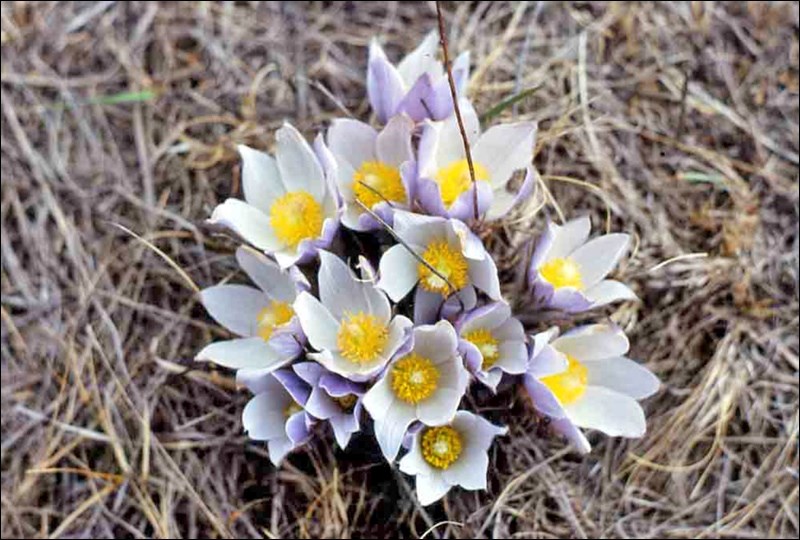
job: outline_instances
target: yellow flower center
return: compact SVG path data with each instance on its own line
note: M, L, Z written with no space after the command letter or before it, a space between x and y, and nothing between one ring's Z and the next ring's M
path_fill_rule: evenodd
M435 173L434 178L439 186L442 199L445 206L449 208L458 198L461 194L470 189L472 182L469 171L469 165L466 159L462 159L451 163L446 166L441 168ZM473 161L473 167L476 181L485 181L489 180L489 174L486 168L480 164Z
M290 304L276 300L272 300L269 306L262 309L257 316L257 332L259 336L265 340L269 340L276 328L289 322L295 314Z
M284 409L284 414L286 418L290 417L296 413L302 411L303 409L299 404L294 401L290 401L292 402Z
M391 372L391 387L396 396L407 403L416 404L430 397L437 388L440 375L439 371L431 360L413 353L395 362Z
M353 410L358 398L355 394L347 394L342 396L332 398L343 410L348 412Z
M356 199L360 201L366 206L370 208L376 204L386 200L401 203L405 203L407 199L406 191L398 168L389 165L379 161L367 161L362 163L358 170L353 174L353 189Z
M586 389L588 373L586 367L573 357L568 355L568 367L564 372L544 377L539 380L547 386L556 397L560 403L566 405L576 401L582 396Z
M324 220L322 206L313 197L310 193L301 190L284 194L274 201L270 209L270 223L276 235L282 241L294 249L302 240L320 237Z
M374 315L362 312L347 314L343 320L337 336L337 344L342 356L351 362L359 364L366 364L375 360L383 352L388 340L388 328L379 318Z
M498 341L489 330L481 328L465 333L462 337L477 347L481 353L483 358L482 365L482 369L486 370L490 368L496 363L499 358L499 345Z
M438 271L445 279L434 273L425 264L418 263L418 272L422 287L431 292L439 293L446 296L450 292L448 282L458 291L468 284L468 264L461 251L453 248L445 241L434 241L428 245L422 256L425 261Z
M566 258L556 258L545 263L539 268L539 272L542 278L552 285L556 290L565 287L571 287L579 290L583 288L582 278L579 266L571 259Z
M462 442L461 435L453 428L449 426L438 426L440 427L426 428L421 437L421 449L422 455L426 462L432 466L439 469L448 469L453 463L457 461L462 451Z

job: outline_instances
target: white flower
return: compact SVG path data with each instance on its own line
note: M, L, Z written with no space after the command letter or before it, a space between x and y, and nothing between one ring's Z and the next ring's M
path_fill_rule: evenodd
M452 116L442 122L426 122L419 144L418 157L418 200L428 213L469 221L475 217L475 204L477 199L478 214L491 220L501 218L514 206L532 193L536 177L532 162L537 126L535 122L523 122L493 126L481 135L479 120L472 106L465 102L461 107L467 139L470 144L473 170L476 180L473 184L460 130L456 117ZM507 189L513 173L518 170L526 170L525 179L515 195Z
M216 207L209 222L226 226L257 248L275 256L281 267L287 268L298 262L305 262L316 254L317 249L329 246L338 227L338 210L334 195L328 187L319 161L309 145L294 127L287 123L276 134L276 158L245 146L239 146L242 162L242 183L246 202L231 198Z
M399 244L392 247L383 254L379 264L380 278L378 285L396 302L404 298L419 281L414 300L414 323L429 323L438 319L438 312L445 298L457 291L464 293L465 289L478 288L494 300L499 300L501 296L496 266L480 240L461 221L413 214L409 212L396 211L394 231L416 254L437 270L438 276L409 252L406 246Z
M311 391L310 387L291 370L283 369L268 373L264 371L242 370L237 373L237 383L245 385L255 395L248 403L243 412L242 419L243 427L252 440L267 441L270 459L274 465L278 466L287 453L308 441L311 436L310 428L316 420L306 412L304 408Z
M643 436L646 430L645 414L637 401L650 396L659 389L659 379L644 367L624 356L629 348L629 341L618 327L598 324L579 327L555 339L558 330L553 329L535 336L529 367L525 377L525 385L537 410L552 419L553 427L568 438L580 451L587 452L592 448L578 428L596 429L608 435L635 438Z
M362 208L359 202L365 205L391 224L393 208L407 208L414 196L415 166L411 137L415 125L406 115L398 115L391 118L382 131L378 132L368 124L352 119L335 119L327 132L327 147L318 137L316 150L326 157L322 161L333 166L332 176L336 179L338 190L343 200L342 222L351 229L362 231L379 228L381 224Z
M335 373L355 381L369 380L378 373L406 340L411 321L402 316L392 317L390 304L385 294L370 281L357 279L344 261L329 252L320 251L321 262L318 276L320 301L307 292L301 293L293 305L301 325L311 345L320 352L307 355Z
M416 476L416 489L419 502L423 505L428 505L442 498L453 486L458 485L468 490L486 489L488 464L488 450L494 438L507 433L507 429L493 425L482 417L466 411L458 411L450 424L436 427L424 427L414 435L410 451L399 461L399 467L402 472Z
M528 362L528 352L525 342L525 333L522 324L511 315L511 310L507 303L497 302L464 313L456 322L455 326L459 336L459 349L468 368L479 381L494 391L501 379L503 373L520 374L525 372Z
M620 233L603 235L588 241L591 226L589 217L581 217L568 222L561 226L550 223L536 246L528 272L528 279L536 305L573 312L579 312L620 300L637 299L635 293L623 283L605 278L628 249L630 238L628 234Z
M296 319L292 305L298 292L308 288L308 284L300 272L295 269L283 271L264 255L250 248L242 246L236 250L237 261L242 269L259 288L235 284L226 284L209 287L200 292L201 302L212 317L220 324L241 338L209 344L197 354L195 360L208 361L233 369L278 369L300 354L304 338Z
M390 462L395 459L409 425L416 419L428 426L442 425L451 421L467 387L469 376L457 351L457 337L451 324L446 321L440 321L435 325L420 326L413 329L413 345L408 352L401 354L390 363L383 376L367 393L363 399L364 406L374 420L376 438L386 459Z

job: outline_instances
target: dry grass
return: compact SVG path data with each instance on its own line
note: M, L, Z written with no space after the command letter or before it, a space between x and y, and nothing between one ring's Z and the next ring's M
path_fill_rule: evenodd
M531 4L515 3L445 4L452 50L473 50L472 96L481 112L521 89L538 89L500 118L536 118L541 126L536 162L545 180L533 204L486 237L513 292L527 241L548 215L590 213L613 228L636 234L638 248L620 272L644 300L602 313L623 325L633 339L634 351L666 384L647 404L650 431L640 442L594 438L595 452L584 458L571 454L534 419L524 400L509 391L481 404L491 417L509 422L512 434L493 451L489 493L452 492L445 503L423 510L408 493L412 484L380 461L370 437L357 438L347 453L332 450L331 436L323 437L275 472L262 447L244 439L239 417L247 396L234 388L229 373L190 363L199 346L221 334L200 308L189 281L202 287L235 273L231 243L202 224L214 205L239 190L235 143L270 148L273 130L287 117L310 136L343 110L365 117L365 47L373 33L383 35L394 58L436 25L431 3L228 4L3 2L2 18L2 536L418 536L439 521L431 536L533 536L798 537L798 3ZM135 231L186 271L189 283L156 252L114 224ZM109 95L153 91L155 98L116 104Z

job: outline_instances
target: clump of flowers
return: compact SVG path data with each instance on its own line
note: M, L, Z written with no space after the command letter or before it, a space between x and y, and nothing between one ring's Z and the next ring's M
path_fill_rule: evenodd
M370 45L367 78L368 97L380 127L352 119L337 119L311 144L288 122L277 131L275 155L240 146L244 201L232 197L215 208L209 221L247 243L235 253L239 264L255 286L227 283L203 289L200 299L211 316L237 337L205 346L196 357L237 371L237 380L255 395L243 410L243 427L252 439L265 442L274 465L330 425L338 445L345 450L354 435L363 430L374 435L383 457L391 463L399 458L399 470L415 477L418 500L425 505L438 501L455 485L468 490L485 489L491 444L509 430L486 419L467 396L519 389L530 399L529 413L546 419L553 432L563 435L581 453L591 449L582 429L594 429L610 436L641 437L647 428L639 401L658 391L659 381L650 371L627 357L630 342L620 328L607 324L582 325L569 329L524 327L504 297L495 261L478 235L531 196L538 178L533 162L537 125L533 122L504 123L481 130L479 119L465 95L469 68L469 53L462 53L451 68L436 60L438 37L432 33L396 67L390 62L376 40ZM566 315L637 297L627 285L607 278L628 249L629 235L617 233L590 238L590 218L580 217L559 225L548 222L528 262L524 289L526 312ZM348 243L361 249L357 260L345 260L340 247Z

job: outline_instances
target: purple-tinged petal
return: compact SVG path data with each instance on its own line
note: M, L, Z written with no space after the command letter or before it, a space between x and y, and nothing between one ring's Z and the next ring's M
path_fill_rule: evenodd
M581 291L570 288L561 288L556 290L550 299L547 304L548 307L562 310L569 313L577 313L585 311L592 307L592 303Z
M450 217L466 222L475 219L475 186L471 186L468 190L459 195L455 202L451 206L448 213ZM485 181L477 181L477 195L478 217L484 215L491 207L494 195L491 185Z
M418 286L415 293L414 302L414 325L430 324L434 323L438 318L440 308L445 300L440 294L428 291L422 287Z
M505 187L495 191L493 202L487 213L487 219L490 220L498 219L506 215L512 208L516 207L533 194L538 174L533 166L529 165L523 182L516 194L512 194L506 191Z
M273 372L273 376L277 379L295 401L301 406L305 404L309 397L311 388L290 369L283 369Z
M316 362L310 362L302 362L295 364L292 368L297 375L301 379L310 386L312 387L316 386L318 382L325 372L324 368Z
M369 100L373 110L378 118L379 122L384 123L396 113L399 104L404 94L402 79L394 66L388 61L383 50L377 41L373 39L369 51L367 82L367 91Z
M438 184L430 178L420 177L417 183L417 199L421 207L428 213L435 216L448 216L448 212L444 205Z
M532 376L528 374L524 378L524 383L526 390L531 398L536 409L543 414L551 418L557 419L565 417L566 413L558 400L548 387Z
M462 312L473 309L477 304L477 294L473 286L469 285L454 294L450 295L444 303L440 310L441 319L453 320L459 316Z
M554 431L565 437L575 449L584 454L591 452L591 446L587 439L580 429L573 424L568 418L553 419L551 425Z
M473 375L482 370L483 357L479 349L472 343L464 339L459 339L459 352L463 357L465 365Z
M290 441L296 446L306 442L310 437L310 433L305 411L299 411L290 416L286 423L286 434Z
M318 387L312 389L309 397L307 401L304 405L306 411L313 416L321 420L327 420L341 413L341 407L330 398L322 388Z
M401 101L398 107L398 111L405 112L413 121L418 122L431 117L431 103L433 87L429 73L423 73L416 81Z
M549 345L544 345L540 351L536 355L532 355L529 362L527 373L536 378L540 378L560 373L566 370L568 366L568 362L565 355ZM534 351L538 345L534 343Z

